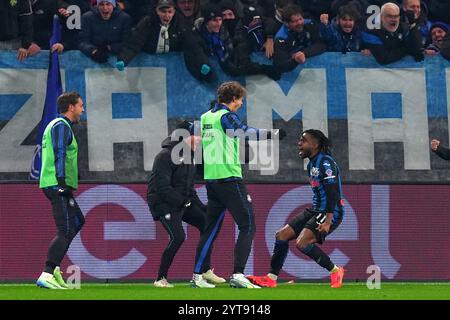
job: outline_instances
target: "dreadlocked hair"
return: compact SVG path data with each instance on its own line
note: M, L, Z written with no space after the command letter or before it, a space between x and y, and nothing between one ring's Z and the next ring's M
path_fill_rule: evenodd
M329 139L322 131L315 129L310 129L303 131L302 135L303 134L308 134L315 138L319 145L319 151L331 155L331 149L332 145L330 140Z

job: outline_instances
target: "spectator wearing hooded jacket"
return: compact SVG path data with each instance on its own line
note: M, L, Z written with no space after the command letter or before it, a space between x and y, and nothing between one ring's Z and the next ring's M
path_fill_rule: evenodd
M239 47L240 52L239 55L244 56L248 56L253 52L259 52L264 51L267 58L271 58L273 51L273 39L268 38L265 33L265 24L268 20L263 15L263 8L259 6L247 5L243 6L243 14L242 19L238 16L234 1L230 0L221 1L221 6L223 17L223 23L232 38L233 38L235 46Z
M122 48L123 44L130 34L131 23L131 19L129 15L118 8L115 0L99 0L96 7L90 11L82 15L81 24L81 30L79 36L79 50L98 63L103 63L107 62L109 54L117 55Z
M153 13L143 18L132 32L131 37L126 41L117 57L116 67L121 71L138 53L142 51L149 54L162 54L170 52L178 52L182 51L182 41L186 30L179 15L176 11L173 0L159 0Z
M274 50L274 35L278 30L273 29L276 24L273 19L266 17L264 7L260 5L245 5L243 8L243 18L242 18L244 30L244 34L246 34L252 52L263 51L268 59L272 58Z
M201 11L200 0L175 0L176 8L177 10L180 14L182 18L184 24L189 27L193 27L194 23L196 19L200 18L201 14Z
M193 29L186 32L185 39L183 47L185 63L188 70L197 80L208 82L212 82L216 80L216 73L213 69L209 59L217 59L223 71L232 76L236 76L260 74L265 74L274 79L279 79L279 74L274 69L272 65L259 64L251 61L247 55L242 55L235 47L233 41L228 32L223 24L222 12L220 7L213 4L208 4L202 11L202 17L196 20Z
M223 22L222 23L231 37L234 39L236 35L236 33L241 27L242 29L242 23L241 19L238 14L236 9L235 2L232 0L225 0L220 3L220 7L222 11L222 18Z
M422 61L424 57L422 50L422 46L420 32L417 24L411 26L405 23L400 23L400 9L395 3L386 3L381 8L380 18L381 20L380 28L363 32L363 43L370 51L378 63L384 65L392 63L397 61L408 55L413 56L416 61Z
M303 17L302 9L296 5L290 5L283 9L283 18L284 24L275 37L275 47L273 59L274 65L280 72L287 72L292 70L300 64L305 63L307 58L320 54L326 51L326 45L321 38L320 33L319 26L311 20L307 22Z
M417 24L417 28L419 29L421 37L421 43L423 48L427 47L431 41L429 36L431 24L427 17L427 10L426 4L418 0L403 0L401 14L401 21L411 25Z
M33 12L30 0L19 0L15 1L0 1L0 50L18 50L17 57L18 61L22 61L34 53L29 50L32 43L33 31Z
M266 8L266 16L264 26L264 33L267 38L265 46L266 50L266 55L268 58L273 57L275 36L280 29L283 25L283 17L282 19L283 9L290 4L293 4L293 0L274 0L274 10L270 11ZM269 12L272 14L267 15Z
M358 26L359 14L354 7L350 5L351 6L344 6L339 8L337 17L329 23L329 14L322 14L320 18L321 22L320 29L322 38L323 38L327 46L327 51L336 52L340 52L344 54L348 52L360 52L362 49L362 35Z

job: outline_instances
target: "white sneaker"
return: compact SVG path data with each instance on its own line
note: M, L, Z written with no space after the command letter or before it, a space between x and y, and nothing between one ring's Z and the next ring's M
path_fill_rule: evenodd
M196 288L215 288L215 285L213 284L208 283L204 278L203 280L203 276L199 274L194 274L192 279L190 283L191 283L191 287Z
M211 283L218 284L225 283L226 281L225 279L214 274L214 269L209 269L208 271L202 274L203 279L204 279Z
M39 287L49 289L66 289L68 288L61 287L53 275L49 273L43 272L40 276L36 282L36 285Z
M154 286L156 287L167 288L172 288L175 286L173 285L168 282L166 278L163 278L159 280L154 282Z
M261 288L261 287L252 283L241 273L236 273L232 275L230 281L230 286L233 288L242 288L257 289Z

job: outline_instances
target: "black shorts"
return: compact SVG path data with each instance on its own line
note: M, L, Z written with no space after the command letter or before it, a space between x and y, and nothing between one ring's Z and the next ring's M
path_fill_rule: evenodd
M340 224L342 220L337 221L331 225L329 233L322 233L315 229L318 227L319 223L316 219L324 215L322 212L310 209L305 209L305 210L289 221L288 224L294 231L297 239L303 229L306 228L312 231L317 239L317 243L322 244L325 240L326 236L332 233Z

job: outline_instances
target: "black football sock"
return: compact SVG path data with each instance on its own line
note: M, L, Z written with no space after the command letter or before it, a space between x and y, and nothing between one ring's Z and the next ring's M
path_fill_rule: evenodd
M271 273L278 276L279 273L282 268L286 258L288 251L289 247L288 242L289 241L277 240L275 242L273 253L271 260L271 268L270 273Z
M53 240L50 245L48 250L46 266L45 267L44 272L47 272L53 275L54 267L59 266L65 255L70 244L70 242L65 236L58 234Z
M308 256L312 259L318 264L329 271L333 270L334 266L334 265L331 261L328 255L323 252L320 248L313 244L311 244L307 246L302 250L301 250L304 254Z

